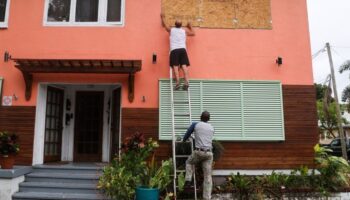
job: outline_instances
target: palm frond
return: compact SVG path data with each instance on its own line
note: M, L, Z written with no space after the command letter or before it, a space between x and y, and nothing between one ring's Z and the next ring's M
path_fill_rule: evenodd
M345 102L350 101L350 85L349 85L343 90L342 95L342 101Z
M341 66L340 65L339 72L342 73L345 71L350 70L350 60L345 61Z

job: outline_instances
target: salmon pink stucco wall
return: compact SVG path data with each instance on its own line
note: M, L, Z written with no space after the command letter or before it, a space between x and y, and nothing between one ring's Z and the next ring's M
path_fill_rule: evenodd
M59 74L34 74L32 98L25 102L24 93L24 81L21 74L14 66L13 61L6 63L0 60L0 74L4 79L3 95L11 95L15 93L19 98L13 105L36 105L37 88L39 82L94 83L121 83L123 87L123 107L158 107L158 79L169 77L168 59L169 49L168 35L161 25L160 16L161 0L126 0L125 22L123 27L56 27L43 25L45 0L12 0L10 5L9 24L8 29L0 29L0 50L1 56L6 49L14 58L63 59L142 59L142 71L136 74L135 83L135 99L133 103L129 103L127 99L127 75ZM306 0L271 0L273 30L253 30L243 29L239 30L223 29L195 29L196 33L195 37L188 38L188 51L191 63L190 72L191 78L202 79L253 80L280 80L283 84L296 85L309 85L313 84ZM283 57L283 65L278 67L274 60L279 56ZM153 52L157 54L159 60L154 65L151 61ZM146 102L142 102L142 96L146 96Z

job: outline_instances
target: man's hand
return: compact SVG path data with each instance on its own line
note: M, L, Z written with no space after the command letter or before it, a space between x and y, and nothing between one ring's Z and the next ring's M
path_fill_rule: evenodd
M160 15L161 17L162 25L168 33L169 31L170 33L170 28L167 24L166 26L165 19L165 15L162 11Z
M191 22L188 22L186 26L187 27L186 34L189 36L195 36L195 33L192 27L192 26Z

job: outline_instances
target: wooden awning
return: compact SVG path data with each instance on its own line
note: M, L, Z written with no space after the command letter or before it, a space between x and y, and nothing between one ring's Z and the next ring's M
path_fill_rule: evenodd
M128 87L129 95L128 97L130 102L132 102L134 98L134 74L141 70L142 60L103 60L95 59L91 60L85 59L32 59L12 58L16 63L15 67L19 69L22 73L25 81L26 88L25 95L27 101L31 98L32 82L34 73L84 73L107 74L129 74L129 89Z

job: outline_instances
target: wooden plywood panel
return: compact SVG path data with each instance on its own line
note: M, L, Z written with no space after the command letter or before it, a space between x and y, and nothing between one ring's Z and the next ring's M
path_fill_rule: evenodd
M236 27L235 18L235 0L202 0L201 8L200 13L201 20L200 27L209 28L234 28Z
M271 8L270 1L272 0L235 0L236 7L237 27L237 28L246 29L270 29L272 28L271 19Z
M182 20L184 25L190 20L193 26L199 26L203 28L225 28L258 29L272 29L271 18L271 0L162 0L162 10L166 17L166 25L173 26L176 19Z
M165 15L165 23L170 26L174 26L175 21L177 20L181 20L183 24L185 26L188 22L192 22L192 26L199 26L198 20L199 18L199 9L201 0L162 0L162 11Z

